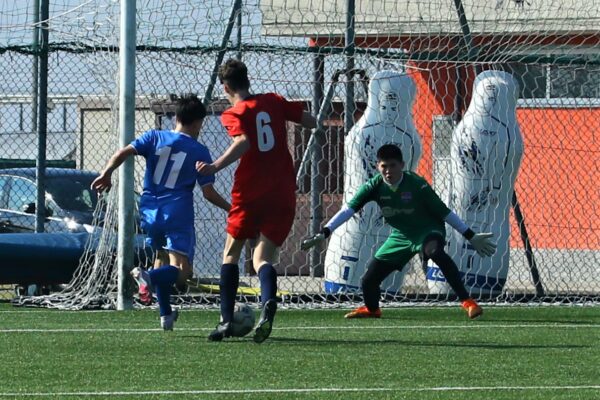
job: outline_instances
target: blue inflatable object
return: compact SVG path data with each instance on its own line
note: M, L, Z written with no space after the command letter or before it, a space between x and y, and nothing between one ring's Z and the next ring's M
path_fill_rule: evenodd
M92 237L87 233L17 233L15 234L0 234L0 284L54 284L67 283L71 280L85 249L88 240L94 240L97 244L97 237ZM151 258L151 252L144 248L143 239L139 237L136 241L137 250L136 255L137 261L147 262L146 258Z

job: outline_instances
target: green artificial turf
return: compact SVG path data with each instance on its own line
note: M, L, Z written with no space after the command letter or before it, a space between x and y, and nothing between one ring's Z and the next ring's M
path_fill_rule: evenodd
M120 312L71 312L18 309L3 304L0 308L0 398L262 399L600 399L600 307L488 307L482 320L468 321L460 307L449 307L384 309L383 318L378 320L343 320L344 310L279 310L272 337L259 346L248 337L210 344L205 338L218 319L216 311L182 310L174 332L159 331L157 312L151 310Z

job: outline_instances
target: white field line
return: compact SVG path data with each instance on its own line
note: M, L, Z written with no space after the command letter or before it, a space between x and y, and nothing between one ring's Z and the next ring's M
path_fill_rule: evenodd
M389 330L393 329L402 330L448 330L459 329L463 330L484 329L526 329L530 328L535 329L543 328L562 329L569 329L590 328L595 329L600 328L600 324L491 324L484 324L474 323L467 325L414 325L348 326L294 326L274 327L273 330L282 331L295 330ZM144 332L163 331L159 328L46 328L7 328L5 329L0 329L0 333L62 333L129 332ZM194 328L178 327L175 331L210 331L214 329L212 327L200 328Z
M576 386L498 386L450 387L432 387L410 388L403 387L393 388L299 388L265 389L199 390L182 390L178 391L174 390L130 391L109 391L87 392L8 392L4 393L0 392L0 397L56 397L79 396L115 396L174 395L203 395L242 394L291 393L314 393L337 392L443 392L504 391L537 391L541 390L546 391L553 390L568 391L591 390L600 390L600 385L584 385Z
M530 310L535 309L563 309L568 310L585 308L598 307L600 303L592 303L565 305L564 303L548 304L528 304L498 303L480 303L484 308L499 309L526 309ZM51 313L63 312L69 314L81 313L85 314L94 313L113 313L117 310L68 310L37 308L31 308L21 309L18 308L14 309L4 309L0 310L0 315L5 313L9 314ZM424 310L446 310L449 308L459 307L458 302L446 302L433 305L414 303L407 303L388 307L383 309L392 311L413 309ZM350 305L345 306L343 305L339 307L323 308L314 308L313 311L322 312L338 312L351 310L356 308ZM193 313L218 312L218 308L207 308L179 307L180 311ZM307 308L295 307L286 308L284 305L279 312L298 312L312 310ZM155 311L158 306L136 308L128 311ZM254 308L260 308L255 304L250 304Z

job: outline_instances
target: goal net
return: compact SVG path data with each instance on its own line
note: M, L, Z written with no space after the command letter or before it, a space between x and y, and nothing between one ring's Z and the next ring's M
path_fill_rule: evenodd
M347 1L283 0L241 1L137 0L136 103L136 136L149 129L174 127L172 94L194 92L207 99L209 113L199 138L217 158L230 143L218 117L228 106L213 70L227 58L239 58L247 64L253 93L276 91L319 116L320 127L311 138L311 132L290 123L288 144L298 172L297 217L276 265L280 296L285 305L305 307L338 306L361 301L360 279L367 263L391 232L382 221L385 212L371 204L338 229L325 246L303 253L298 244L335 214L365 180L375 175L375 153L379 144L394 143L401 145L407 168L424 177L446 203L474 229L494 233L499 252L490 259L483 259L446 225L447 250L458 265L468 289L479 299L501 302L586 302L600 299L599 152L597 134L600 129L600 1L575 0L420 1L356 1L355 10L347 10ZM49 141L63 150L56 158L74 161L77 169L100 171L117 146L119 2L50 0L48 96L64 100L63 120L58 115L58 106L49 111L64 129L50 127ZM18 298L14 303L65 308L115 307L116 292L117 190L100 200L95 214L97 226L71 282L60 291L44 296ZM193 280L175 297L179 304L209 306L218 302L218 278L225 235L225 213L205 202L199 191L195 195L196 246ZM4 96L31 94L31 66L38 49L31 48L33 0L2 4L1 31L0 73L14 78L1 83ZM416 256L401 270L382 283L382 297L385 301L439 304L454 298L437 266ZM239 293L246 301L258 301L258 280L251 270L249 247L240 265L242 287ZM229 197L235 164L217 174L215 187L225 198ZM3 119L19 107L31 108L31 96L26 101L1 104ZM142 245L143 233L138 232L138 261L147 266L150 256ZM136 192L140 192L145 163L137 158L135 172ZM11 155L28 152L25 143ZM24 133L32 129L25 120ZM408 203L413 195L402 193Z

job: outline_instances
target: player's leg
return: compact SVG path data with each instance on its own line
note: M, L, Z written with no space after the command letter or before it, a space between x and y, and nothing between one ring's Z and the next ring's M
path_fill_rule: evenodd
M483 311L481 307L470 297L462 281L458 268L450 256L445 252L444 247L445 241L443 237L440 233L433 233L424 239L421 251L424 262L430 259L439 267L449 285L460 300L463 307L467 312L469 318L473 319L482 315Z
M287 190L283 192L275 194L260 201L255 211L259 222L258 227L260 234L253 255L253 266L259 277L261 284L261 300L264 305L267 301L276 299L277 286L276 279L277 275L274 266L279 247L283 244L291 229L294 221L295 213L295 191Z
M260 234L259 238L253 252L253 266L259 278L261 287L261 301L264 305L269 300L276 299L277 285L277 274L273 265L278 246L263 234Z
M221 316L223 322L230 322L233 316L233 312L239 283L239 260L245 244L245 239L236 239L228 233L227 235L225 247L223 255L223 263L221 267L220 280L221 306Z
M290 231L293 224L295 213L295 192L291 190L286 190L264 200L257 212L260 220L260 235L253 256L253 265L260 279L262 309L260 318L255 328L254 341L260 344L270 336L277 308L277 273L273 265L275 261L278 247L282 245Z
M227 236L223 256L223 263L221 267L219 289L220 287L220 304L221 318L215 329L208 336L208 341L220 341L227 337L231 336L230 329L230 324L233 318L236 295L239 284L239 268L238 264L246 239L235 239L229 232Z
M138 284L138 293L139 301L146 306L152 304L152 293L153 291L149 272L141 267L135 267L131 273L131 274ZM155 248L155 258L153 264L153 270L169 264L169 256L167 251L162 248L166 243L163 237L160 241L150 239L150 243L157 243L157 245L151 247Z
M153 264L154 268L159 268L163 265L168 264L168 253L162 249L166 244L164 233L161 228L161 224L157 221L158 207L154 200L147 196L143 196L140 200L140 208L141 228L145 231L147 236L145 240L147 246L152 248L155 253L155 258ZM148 271L141 267L136 267L131 271L131 275L138 284L138 297L140 302L145 305L152 305L152 293L153 289Z
M164 265L168 265L170 261L168 252L161 248L156 251L156 254L153 267L154 268L159 268ZM164 243L163 245L160 246L164 246Z
M258 232L251 214L251 206L237 203L234 202L229 212L227 220L227 236L223 254L223 262L220 273L220 301L221 317L216 329L209 334L208 340L213 341L220 341L224 338L230 336L230 324L233 317L236 296L239 283L239 260L245 244L246 240L257 236Z
M185 275L184 271L190 270L191 268L187 255L178 252L168 251L169 261L167 265L163 265L159 268L155 268L149 273L151 281L154 287L158 301L161 320L161 327L165 330L173 330L174 324L178 317L178 311L172 308L170 302L170 297L173 290L173 286L180 278Z
M169 261L158 268L152 269L148 274L151 284L155 291L159 306L159 311L161 323L161 327L166 330L172 330L175 322L178 317L178 312L171 307L170 298L173 286L177 281L183 266L189 263L186 255L172 251L167 251Z
M361 280L361 284L365 305L354 310L346 314L344 318L377 318L381 317L381 311L379 307L379 301L381 293L380 287L382 282L392 273L397 270L401 270L415 254L415 250L411 248L411 244L399 239L393 232L390 236L378 250L374 257L369 264L366 271Z
M191 265L190 260L194 255L195 237L193 223L179 224L170 224L166 233L166 242L164 249L168 254L168 262L160 267L156 268L149 272L150 279L156 293L158 301L161 320L161 326L166 330L172 330L174 323L177 319L178 315L177 310L173 310L170 304L170 299L173 289L173 285L179 282L185 282L191 274Z
M277 308L277 301L276 297L277 289L277 274L273 265L278 246L263 234L261 234L254 250L253 259L253 264L260 280L262 308L259 320L255 328L254 341L260 344L269 337L272 330L273 323Z
M228 215L227 222L227 235L223 253L223 261L220 274L221 323L228 323L232 320L237 292L239 284L239 262L246 240L258 237L258 232L252 213L252 205L245 204L241 204L234 202Z

